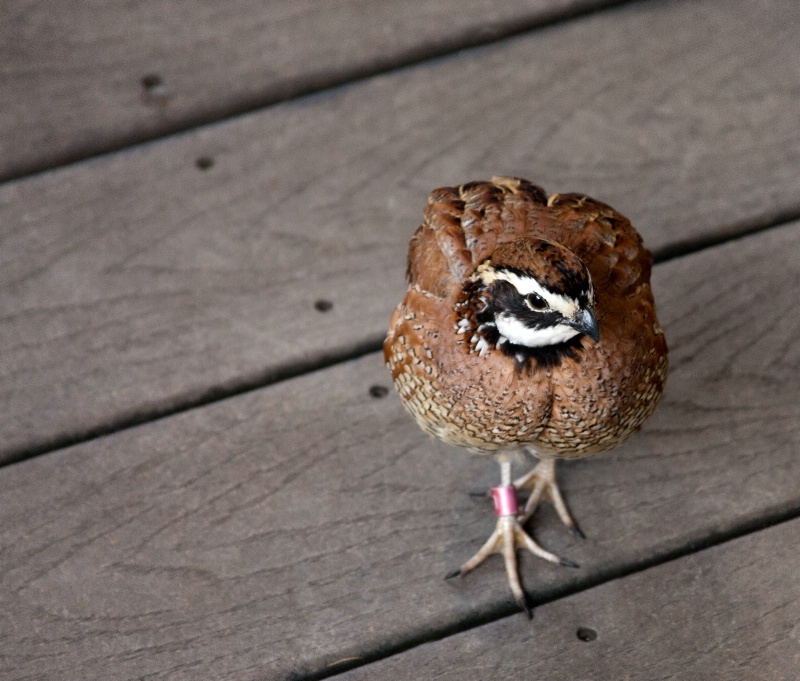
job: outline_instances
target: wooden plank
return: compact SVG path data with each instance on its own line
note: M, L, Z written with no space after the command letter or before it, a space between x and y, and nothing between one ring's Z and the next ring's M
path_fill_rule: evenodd
M306 92L464 47L612 3L607 0L515 0L498 4L483 0L397 0L390 2L287 0L231 0L222 4L213 0L184 0L166 3L153 0L95 0L74 6L63 2L34 3L6 1L0 26L0 53L3 57L3 77L0 81L0 130L0 179L5 179L272 103Z
M717 679L794 681L800 668L800 583L797 579L800 561L796 548L800 540L800 521L796 520L611 583L539 608L533 626L513 616L412 650L341 676L342 681L365 679L424 679L477 681L492 678L508 680L617 679Z
M497 483L495 462L437 444L422 434L392 393L381 399L370 396L371 385L387 385L387 372L376 354L0 470L0 646L5 657L0 679L63 676L82 679L183 678L263 679L323 670L345 657L369 657L515 611L501 565L494 559L464 580L444 582L443 575L474 552L490 532L495 519L487 503L470 498L466 491ZM655 285L662 321L672 345L673 364L664 402L641 434L611 454L562 466L562 489L589 539L574 540L546 507L531 528L543 545L582 564L582 570L568 570L523 557L523 579L537 602L589 585L800 509L800 427L798 318L794 311L800 291L800 222L656 267Z
M796 208L800 183L800 140L795 115L800 103L800 42L789 38L800 19L800 4L769 13L770 3L716 1L705 3L645 3L374 80L368 83L288 103L264 113L0 188L0 400L0 456L7 460L204 400L211 393L257 384L380 342L391 310L402 295L406 248L430 188L507 171L536 179L552 191L580 189L607 201L632 218L652 248L662 249L694 239L732 233ZM214 166L203 171L193 165L198 157L214 158ZM326 314L313 307L318 298L333 302Z

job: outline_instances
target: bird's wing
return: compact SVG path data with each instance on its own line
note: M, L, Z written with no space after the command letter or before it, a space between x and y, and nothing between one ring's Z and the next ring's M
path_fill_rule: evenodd
M430 194L424 215L424 221L412 238L409 249L408 272L409 283L420 289L441 297L446 296L462 285L480 263L492 255L498 243L512 240L528 235L546 206L547 198L543 190L527 181L514 178L497 177L488 182L474 182L455 187L439 188Z
M576 253L590 272L596 296L596 315L600 326L601 346L606 338L606 347L622 349L631 361L644 367L658 361L653 370L660 394L666 374L667 345L663 332L657 321L650 281L653 259L650 251L645 248L641 238L628 219L604 203L579 194L555 194L548 198L549 213L554 219L552 230L541 237L557 239Z
M652 266L652 256L627 218L609 206L585 195L572 193L547 195L540 187L519 178L495 177L490 182L477 182L434 190L429 196L423 223L414 234L409 247L408 276L410 284L437 297L445 297L456 292L480 263L491 256L498 244L527 236L561 243L574 251L588 268L596 291L604 291L606 299L620 300L635 296L640 287L649 283Z
M649 284L653 260L650 251L645 248L641 238L628 219L606 204L581 194L553 194L548 200L548 219L544 232L540 232L542 238L559 241L577 254L587 267L591 275L595 291L603 291L606 295L616 299L624 299L634 295L641 285Z

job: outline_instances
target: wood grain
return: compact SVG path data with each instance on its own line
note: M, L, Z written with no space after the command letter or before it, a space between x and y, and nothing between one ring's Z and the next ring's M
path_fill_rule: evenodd
M800 565L796 548L800 539L800 521L794 521L593 589L539 608L532 626L514 616L440 641L431 643L341 676L342 681L365 679L424 679L477 681L492 678L508 680L618 679L650 681L657 679L686 680L709 679L795 681L800 663L800 583L796 578Z
M642 3L327 93L290 102L261 113L0 188L0 401L0 455L5 461L204 400L210 395L261 382L380 343L390 312L402 295L407 240L419 222L426 195L433 187L504 173L528 176L552 191L581 190L607 201L630 217L654 249L745 229L798 207L800 144L796 115L800 102L800 42L792 39L800 20L800 4L719 0L705 3ZM334 303L326 314L314 309L319 298ZM200 156L215 160L206 171L194 166Z
M0 643L5 657L0 679L67 677L84 679L195 678L270 679L323 670L347 657L368 657L405 647L515 610L500 563L494 559L464 580L445 582L441 576L472 554L491 531L495 519L487 503L466 494L497 482L495 462L437 444L421 433L392 393L381 399L370 395L371 385L387 385L387 372L376 354L0 470ZM798 316L793 313L800 291L799 222L658 266L653 286L674 359L664 402L641 434L613 453L562 466L561 485L589 540L573 540L547 507L533 521L532 532L544 546L581 563L582 570L568 570L523 557L523 580L538 603L761 524L799 512L800 432ZM538 628L519 616L518 626L534 636Z
M181 0L164 3L153 0L93 0L72 6L59 2L35 3L13 0L4 3L0 34L3 76L0 80L0 180L259 107L306 92L453 50L611 3L601 0L516 0L496 4L488 0L402 0L390 2L287 0L232 0L222 3L211 0Z

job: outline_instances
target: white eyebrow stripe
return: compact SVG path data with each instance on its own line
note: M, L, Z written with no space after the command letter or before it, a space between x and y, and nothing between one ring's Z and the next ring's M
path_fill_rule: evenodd
M575 299L548 291L543 287L532 277L520 276L515 273L507 271L496 271L494 279L503 280L512 284L523 297L532 293L537 293L547 302L551 309L555 310L566 317L572 317L579 308L579 303Z

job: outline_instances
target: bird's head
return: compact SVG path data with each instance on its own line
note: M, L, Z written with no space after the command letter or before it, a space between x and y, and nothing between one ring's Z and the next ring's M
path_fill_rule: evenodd
M525 238L499 245L491 257L479 265L469 282L476 325L477 349L482 353L493 344L520 359L520 353L561 346L583 335L599 341L599 329L594 310L595 298L590 274L580 258L568 248L546 240Z

